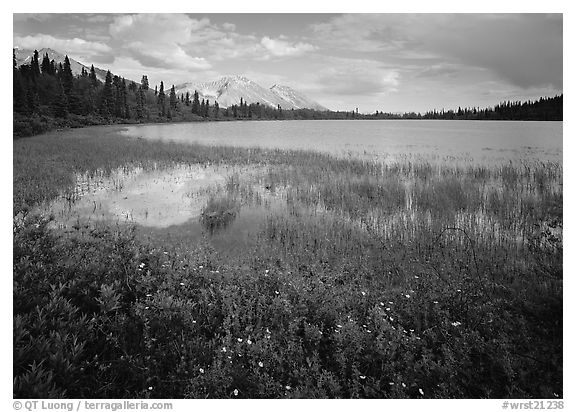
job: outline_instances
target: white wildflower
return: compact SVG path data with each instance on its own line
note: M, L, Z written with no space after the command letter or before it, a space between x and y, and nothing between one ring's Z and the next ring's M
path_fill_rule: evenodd
M424 391L420 388L419 389L419 393L422 395L424 395Z
M204 374L203 373L205 372L203 368L199 368L200 373Z
M234 396L238 396L239 392L238 389L235 389L234 392L233 390Z
M240 343L244 340L241 338L236 339L239 341L237 342L241 342Z
M451 326L457 327L461 325L461 322L457 321L450 323L453 325Z
M263 362L259 361L261 362L258 362L258 366L262 368L264 366Z

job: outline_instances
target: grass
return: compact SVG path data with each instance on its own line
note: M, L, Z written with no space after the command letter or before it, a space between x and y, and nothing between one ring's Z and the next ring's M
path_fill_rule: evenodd
M118 137L111 128L99 135L87 128L74 134L51 135L14 141L14 397L169 398L186 397L315 398L551 398L563 396L562 365L562 165L554 163L512 163L498 166L458 165L404 161L392 164L337 159L320 153L168 144ZM81 227L65 235L47 228L49 218L29 213L33 206L62 194L73 193L75 173L107 174L119 168L167 168L180 164L254 165L258 176L232 175L208 203L203 212L217 220L240 204L261 203L263 192L271 193L285 205L286 213L267 216L243 257L224 257L203 242L182 248L140 240L136 229L121 226Z

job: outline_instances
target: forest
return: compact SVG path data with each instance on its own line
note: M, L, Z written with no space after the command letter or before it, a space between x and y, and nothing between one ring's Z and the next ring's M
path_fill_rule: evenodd
M197 91L192 95L176 94L174 85L167 91L162 80L152 91L146 74L142 76L140 83L107 72L104 82L98 79L93 64L90 70L84 69L77 75L73 74L68 56L61 63L50 60L47 54L41 57L36 50L29 64L18 65L13 49L13 137L16 138L40 134L53 129L117 123L137 123L230 120L292 120L325 119L360 119L364 120L399 119L489 120L562 120L563 95L531 101L503 102L491 108L459 108L455 110L435 110L424 113L387 113L379 111L369 114L358 113L358 109L347 111L320 111L309 109L284 110L281 106L271 107L258 103L248 103L242 98L238 104L225 108L219 108L217 101L200 100Z

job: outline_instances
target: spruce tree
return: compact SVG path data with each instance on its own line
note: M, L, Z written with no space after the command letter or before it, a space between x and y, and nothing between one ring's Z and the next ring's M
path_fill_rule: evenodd
M91 88L92 86L94 88L98 86L98 80L96 74L95 69L93 65L91 65L90 74L89 72L89 77L91 84Z
M170 91L170 107L173 111L174 110L176 109L177 101L175 90L175 86L173 84Z
M219 105L217 101L215 101L214 104L214 117L217 118L218 118L219 112Z
M62 118L66 118L68 115L68 99L65 92L62 82L60 81L57 95L54 97L53 104L53 110L55 117Z
M112 79L112 75L110 71L107 71L104 86L101 93L100 110L101 115L105 117L109 117L113 113L114 107L113 90Z
M159 115L163 118L166 114L165 99L165 95L163 81L161 81L160 88L157 98L157 104L159 108Z
M62 85L67 96L71 96L73 89L73 73L72 73L70 61L66 54L65 58L61 77Z
M199 95L197 91L195 91L194 94L192 104L192 113L197 114L197 116L200 112L200 108Z
M149 89L149 82L147 76L148 75L143 75L141 80L141 84L142 90L146 91L147 90Z

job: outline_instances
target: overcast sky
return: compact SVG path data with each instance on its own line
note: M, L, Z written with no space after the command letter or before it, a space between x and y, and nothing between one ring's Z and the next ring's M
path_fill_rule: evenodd
M562 15L524 14L350 14L346 15L326 14L143 14L127 15L105 14L13 14L13 46L29 49L49 47L68 55L87 65L92 64L138 82L145 73L153 86L163 80L168 85L191 81L211 81L223 75L242 74L266 87L277 83L294 87L328 108L348 110L358 107L361 112L386 111L421 111L462 106L490 106L503 100L523 100L562 93Z

